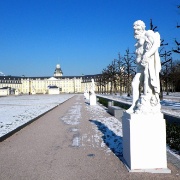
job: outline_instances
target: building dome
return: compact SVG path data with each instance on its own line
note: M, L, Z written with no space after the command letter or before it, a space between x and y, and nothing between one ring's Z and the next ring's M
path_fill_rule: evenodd
M57 64L56 67L58 70L60 68L60 64Z
M54 74L55 77L60 76L64 75L63 74L62 70L61 69L60 64L57 64L56 67Z

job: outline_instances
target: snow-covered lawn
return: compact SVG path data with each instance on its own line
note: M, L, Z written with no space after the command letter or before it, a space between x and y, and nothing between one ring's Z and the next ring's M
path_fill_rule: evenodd
M161 102L161 111L164 113L179 117L180 117L180 93L171 93L168 95L167 96L164 92L163 100ZM127 94L123 94L122 96L118 95L112 95L106 94L108 95L102 94L100 94L100 96L105 97L107 97L113 100L120 101L118 102L123 102L129 104L133 103L132 102L132 96L128 97L127 98Z
M67 100L73 96L75 96L72 94L64 94L60 95L31 95L15 96L1 97L0 100L0 137L10 132L20 126L37 117L51 109Z

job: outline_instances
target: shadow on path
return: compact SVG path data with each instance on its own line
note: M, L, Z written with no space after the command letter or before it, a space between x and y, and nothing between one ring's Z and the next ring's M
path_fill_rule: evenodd
M85 104L90 105L90 103L85 101Z
M98 130L100 130L103 134L102 138L104 142L111 150L120 160L122 160L123 152L122 137L120 136L118 136L104 124L100 122L97 120L89 120L90 122L95 124L97 126Z

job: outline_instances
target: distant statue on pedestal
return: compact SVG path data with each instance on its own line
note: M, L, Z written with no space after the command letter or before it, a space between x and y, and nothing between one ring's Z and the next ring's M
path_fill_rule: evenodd
M91 94L95 94L95 86L94 79L91 79L91 83L90 92Z
M89 99L89 92L87 87L86 86L84 93L84 97L87 99Z
M91 79L91 83L90 92L90 105L96 105L96 100L95 87L94 79Z
M130 113L156 112L160 112L160 99L159 101L160 86L159 73L161 69L161 64L158 49L160 46L160 35L158 32L154 32L151 30L146 31L145 28L145 24L143 21L139 20L134 22L133 26L134 30L134 36L137 41L135 45L136 49L135 52L136 54L137 72L134 78L132 83L133 93L133 101L132 105L126 112ZM141 93L141 88L143 88L143 93Z

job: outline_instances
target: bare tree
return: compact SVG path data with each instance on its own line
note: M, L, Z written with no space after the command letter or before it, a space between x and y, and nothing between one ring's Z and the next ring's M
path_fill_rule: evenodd
M180 54L180 44L175 38L176 49L172 49L173 52L176 53Z
M107 90L106 88L109 82L109 76L108 71L105 67L105 69L103 69L101 79L101 93L107 93L108 92L108 88Z
M170 91L174 92L179 91L180 91L180 64L179 60L175 60L172 62L171 60L170 65L171 70L169 74L170 83L171 83Z
M116 95L117 89L117 73L116 60L113 60L111 64L108 65L107 69L109 76L109 80L111 84L110 89L111 87L110 92L111 93L113 93L113 91Z
M175 37L175 41L174 39L176 46L176 48L171 50L175 53L176 53L180 54L180 43ZM180 28L180 25L177 24L176 28ZM177 5L177 8L180 9L180 5Z
M135 59L133 55L134 55L134 53L130 53L128 48L126 51L126 54L124 56L124 63L125 69L126 83L125 82L127 89L127 96L129 97L131 93L131 82L133 78L134 72L135 74L134 67L135 67L134 64Z
M171 68L172 60L171 53L172 55L171 51L165 51L164 54L160 54L160 55L164 60L165 61L161 63L162 67L162 70L161 77L164 77L162 78L165 82L165 84L166 94L169 95L169 90L170 80L170 76L169 76L171 72Z
M154 31L154 32L158 31L157 28L157 26L154 26L151 18L150 20L150 30Z
M104 86L103 79L103 75L101 74L99 74L97 78L96 83L98 89L98 93L103 93L103 84Z
M122 58L119 52L118 56L117 65L117 69L118 83L120 95L122 95L123 91L123 88L125 85L124 81L125 83L125 77L124 79L125 75L125 74L124 70L125 66L123 59L123 56Z

